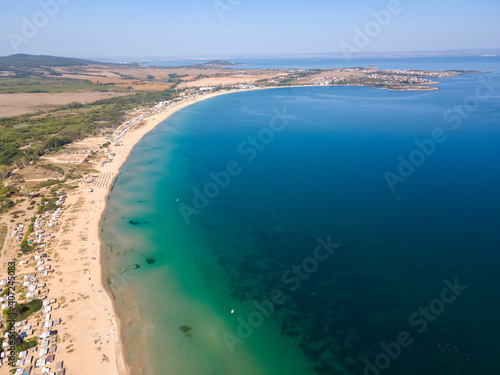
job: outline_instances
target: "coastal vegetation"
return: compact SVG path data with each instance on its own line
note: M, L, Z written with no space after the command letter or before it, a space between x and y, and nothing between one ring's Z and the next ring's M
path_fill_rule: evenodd
M37 215L42 214L48 211L51 211L57 209L57 207L56 203L57 199L56 197L52 198L47 198L43 197L37 211Z
M52 93L85 91L98 91L102 92L111 91L127 91L125 87L114 86L110 84L94 84L89 80L84 79L66 78L41 76L19 77L19 72L18 75L13 77L0 77L0 94L13 93Z
M3 186L2 182L0 180L0 213L6 212L7 211L12 207L14 206L14 203L11 198L17 193L17 189L7 186Z
M21 241L20 246L20 248L23 253L29 253L33 250L32 246L30 246L26 237Z
M3 314L7 322L6 327L4 330L4 333L9 331L12 325L11 321L22 321L28 318L28 317L42 308L42 301L38 299L34 299L26 303L18 303L11 309L4 309ZM12 315L13 319L8 319Z
M14 117L0 118L0 164L11 168L15 166L19 168L27 166L31 162L37 161L41 155L57 151L67 144L98 132L102 127L115 128L121 124L126 115L126 111L141 105L152 104L162 100L168 100L175 96L175 91L166 90L157 92L144 92L118 97L100 100L90 104L78 106L86 112L71 111L71 106L67 105L45 114L28 114Z
M28 237L34 230L34 223L36 219L36 218L37 217L33 216L27 230L26 237Z
M3 244L7 235L7 233L8 229L6 224L1 224L0 227L0 246L3 246Z
M14 337L15 343L14 342L15 348L15 352L18 353L29 349L37 346L38 345L38 341L36 337L31 338L26 340L23 340L18 337L16 337L15 339Z

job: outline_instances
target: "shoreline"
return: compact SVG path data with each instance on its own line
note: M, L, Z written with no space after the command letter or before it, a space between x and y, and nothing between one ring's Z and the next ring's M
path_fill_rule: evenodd
M243 90L219 92L205 95L197 98L188 99L184 102L148 117L139 124L122 138L124 146L119 146L125 149L123 155L118 163L112 163L113 170L109 185L107 187L104 197L105 202L108 200L111 189L117 178L122 167L125 163L136 145L141 139L176 112L193 104L222 95L239 92L257 90L257 88ZM105 281L104 257L103 256L104 244L100 233L101 223L108 204L104 203L100 211L99 219L97 223L98 240L100 273L100 282L112 307L113 314L117 317L116 322L116 327L119 333L115 338L116 371L112 374L127 375L131 375L134 364L127 362L123 332L121 328L122 320L117 312L115 297L109 286ZM134 139L130 140L134 135ZM113 148L118 148L114 145ZM100 171L102 173L102 166Z

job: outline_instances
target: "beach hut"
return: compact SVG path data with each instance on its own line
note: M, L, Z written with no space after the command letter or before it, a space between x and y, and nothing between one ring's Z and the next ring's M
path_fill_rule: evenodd
M38 359L35 363L35 367L40 367L44 365L45 365L46 361L46 359L45 358L42 358Z
M23 370L23 375L29 375L31 374L32 366L27 366L29 367L25 367Z
M55 356L54 354L49 354L51 355L47 356L47 360L46 363L48 364L54 362Z
M42 357L48 354L48 350L49 352L48 348L42 348L39 352L39 357Z
M51 348L50 346L48 353L51 354L56 352L57 350L57 346L52 346Z
M65 375L65 369L62 369L56 372L58 373L55 375Z
M56 370L58 370L62 369L63 365L63 361L60 361L56 363Z

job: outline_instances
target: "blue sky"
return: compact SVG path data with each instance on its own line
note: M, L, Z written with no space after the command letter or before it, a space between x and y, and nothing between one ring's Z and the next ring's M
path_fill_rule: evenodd
M46 54L92 58L145 57L224 57L281 54L340 52L343 46L352 46L363 52L382 51L420 51L495 48L500 48L500 0L465 1L449 0L400 0L401 12L392 15L387 25L376 27L373 12L386 12L391 1L365 0L350 1L324 0L305 1L287 0L171 0L156 1L104 0L0 0L0 56L16 53ZM365 44L355 44L356 29L365 30L368 24L375 28Z

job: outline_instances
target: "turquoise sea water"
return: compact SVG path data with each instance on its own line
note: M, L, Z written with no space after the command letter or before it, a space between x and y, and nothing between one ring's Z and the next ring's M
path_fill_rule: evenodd
M188 107L174 114L138 143L115 182L102 225L106 276L117 301L129 361L138 364L143 374L499 374L497 355L500 344L499 252L500 164L500 78L484 74L442 80L439 92L395 92L359 87L285 88L223 95ZM500 72L496 64L479 64L474 69ZM415 166L407 165L398 173L401 160L412 160ZM387 172L392 173L393 189L387 183Z

